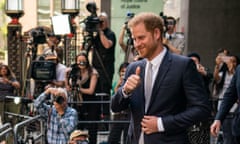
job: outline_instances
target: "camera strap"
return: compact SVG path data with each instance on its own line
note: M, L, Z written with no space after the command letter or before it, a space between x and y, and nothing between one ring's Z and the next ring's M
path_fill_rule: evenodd
M48 128L50 128L49 124L50 125L51 116L52 112L52 107L51 107L48 112L48 118L47 122L48 124Z

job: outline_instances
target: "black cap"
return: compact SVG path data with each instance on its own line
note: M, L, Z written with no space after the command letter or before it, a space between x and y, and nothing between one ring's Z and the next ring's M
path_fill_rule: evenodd
M95 2L91 2L87 3L86 7L89 12L92 13L96 13L97 7Z
M198 59L200 63L201 58L200 60L200 55L197 53L194 52L187 55L189 57L194 57Z

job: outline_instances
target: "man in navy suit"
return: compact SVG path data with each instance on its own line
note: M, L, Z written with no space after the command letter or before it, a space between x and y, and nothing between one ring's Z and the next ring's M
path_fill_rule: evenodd
M216 115L215 119L210 129L211 130L211 134L216 137L224 120L228 114L234 103L238 101L238 107L236 111L235 115L233 119L232 128L232 135L235 137L234 142L234 143L239 144L240 142L240 105L239 101L240 97L240 66L238 66L234 75L228 88L224 94L222 102L220 106L220 108Z
M194 124L196 122L207 119L210 115L210 106L207 94L204 88L203 81L200 76L193 61L186 57L173 54L164 47L162 43L163 26L162 19L156 14L146 12L137 15L129 21L129 27L131 31L134 42L134 46L143 59L136 62L131 63L127 69L123 84L112 98L111 107L113 112L119 112L130 107L131 113L131 117L128 135L128 142L132 144L155 144L159 143L168 144L185 144L189 143L187 135L187 128ZM151 66L152 73L151 76L146 71ZM151 92L146 93L148 86L151 86ZM152 76L152 82L147 82Z

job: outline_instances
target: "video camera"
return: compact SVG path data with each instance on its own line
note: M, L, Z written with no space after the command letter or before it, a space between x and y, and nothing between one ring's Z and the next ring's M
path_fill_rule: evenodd
M136 13L127 13L126 20L124 23L126 25L125 29L126 27L127 34L130 39L131 37L131 33L129 27L128 29L128 24L129 20L133 18L135 14Z
M171 18L163 14L165 13L161 12L159 12L161 13L159 14L162 19L163 19L164 29L164 33L166 33L167 32L169 28L167 27L170 25L175 25L176 23L175 19L173 17L170 17L174 19L175 20L170 21L167 19Z
M36 80L39 80L50 81L56 78L56 63L49 61L42 60L40 61L33 61L31 65L31 77Z
M80 75L79 71L80 73L80 67L79 69L78 64L73 64L72 66L71 64L71 69L72 67L69 77L69 79L71 79L72 84L71 84L73 88L77 86L77 80L78 78L81 79Z
M96 4L95 2L89 2L86 6L87 10L91 13L91 15L87 17L87 18L83 20L83 22L85 25L85 32L86 30L87 34L84 35L87 36L88 36L92 38L97 35L98 31L98 28L99 26L102 22L98 17L96 13L97 9Z
M126 19L125 24L128 24L128 21L132 18L134 17L135 13L127 13L127 15Z
M96 11L97 11L97 7L95 2L89 2L86 7L87 9L91 14L90 16L89 16L80 23L84 23L85 27L84 25L84 35L83 33L84 39L84 43L88 43L88 45L92 45L93 41L93 39L97 36L99 29L99 28L102 23L102 22L98 17Z
M159 14L162 19L163 19L164 29L164 34L167 30L168 32L168 29L167 24L168 26L167 16L163 14L165 13L161 12L159 13L161 14Z
M84 23L83 30L83 38L84 36L83 46L84 48L87 52L88 53L94 44L94 40L98 34L99 28L101 26L102 22L97 15L96 11L97 11L96 3L94 2L89 2L86 6L87 10L92 14L79 23Z
M63 97L61 96L54 96L53 98L53 102L54 101L59 104L63 104L64 100L65 101Z
M33 39L33 43L37 45L38 44L42 44L46 43L46 34L44 30L44 28L40 27L38 27L30 31L30 35Z

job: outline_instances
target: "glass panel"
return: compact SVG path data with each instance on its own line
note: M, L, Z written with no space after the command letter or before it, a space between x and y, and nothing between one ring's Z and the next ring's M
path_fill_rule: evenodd
M9 0L7 1L6 2L6 9L9 10L23 10L22 3L23 5L22 0Z
M48 0L38 0L38 6L37 10L38 18L38 25L46 24L46 21L49 21L47 22L49 26L50 21L49 16L50 18L50 1Z
M54 0L54 6L53 7L54 11L53 15L61 15L61 0Z

